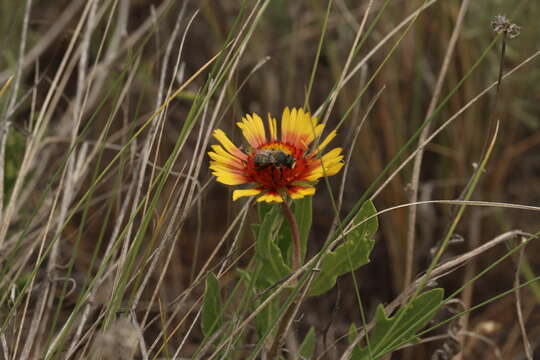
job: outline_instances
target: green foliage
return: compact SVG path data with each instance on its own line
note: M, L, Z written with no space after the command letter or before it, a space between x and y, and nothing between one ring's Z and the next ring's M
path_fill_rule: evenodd
M399 310L393 317L387 317L384 311L384 307L381 304L377 309L375 317L376 324L369 337L369 346L362 347L357 347L351 356L351 360L360 360L377 359L405 344L418 341L417 332L427 324L441 305L443 300L443 289L437 288L428 291L422 294ZM354 327L350 333L354 335L356 331Z
M255 318L255 326L258 334L261 338L265 336L271 328L275 325L280 309L280 303L279 298L272 301L265 307L259 312ZM252 303L254 304L253 309L257 308L262 302L262 299Z
M353 221L354 228L348 234L344 242L333 251L328 252L324 257L321 266L319 274L314 281L310 290L310 295L315 296L320 295L325 293L334 287L338 276L354 271L369 262L369 257L374 245L374 235L378 228L378 221L376 215L376 209L371 201L367 201L363 205Z
M14 129L10 129L7 138L5 158L5 184L4 193L7 194L6 201L8 200L17 178L24 154L25 150L25 138L21 133Z
M257 314L255 318L255 327L259 336L262 337L266 334L273 325L277 316L279 313L279 298L277 298L273 301L272 301ZM249 297L253 299L250 303L250 310L253 311L259 307L265 298L262 296L257 296L255 289L254 277L256 278L258 274L241 269L237 269L241 280L244 284L246 288L246 292L249 293Z
M313 327L310 327L310 328L303 341L299 348L299 354L302 360L303 359L309 359L313 358L316 348L316 342L315 331Z
M292 260L291 233L290 226L284 218L280 207L275 204L260 203L257 208L261 222L252 226L255 236L255 250L256 268L252 270L238 270L248 291L255 293L264 294L271 288L288 276L291 272L290 264ZM300 200L293 201L292 210L299 227L302 257L305 258L307 243L312 222L312 201L311 196ZM276 299L259 312L255 319L255 326L259 335L264 336L275 323L280 309L280 300ZM265 299L264 295L252 302L252 309L257 308Z
M256 256L259 261L260 270L256 280L257 287L260 289L273 285L282 280L291 273L292 254L291 237L291 231L289 223L284 218L281 209L276 204L259 204L258 210L261 223L253 226L256 240L255 249ZM292 211L296 219L299 228L302 260L304 260L307 250L307 243L312 223L312 197L306 197L292 202Z
M255 253L260 267L256 281L258 287L262 288L273 285L291 273L291 269L286 263L282 250L277 243L277 239L280 227L283 221L282 215L277 207L260 207L260 212L262 221L261 224L254 227L256 235Z
M203 303L201 323L203 333L206 338L214 334L222 325L222 308L219 287L219 282L213 273L209 273L206 279L206 284Z

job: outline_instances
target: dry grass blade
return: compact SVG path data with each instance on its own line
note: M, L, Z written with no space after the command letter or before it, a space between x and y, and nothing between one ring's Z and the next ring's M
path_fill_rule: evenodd
M525 320L523 317L521 295L521 290L519 289L520 283L520 271L522 264L525 247L524 245L519 252L516 268L514 285L517 289L515 293L516 303L516 311L518 319L518 323L520 328L522 339L526 357L529 360L533 360L533 353L531 345L527 335L525 324ZM526 241L523 238L522 241Z
M458 38L462 31L463 21L470 2L469 0L463 0L456 21L443 61L425 118L426 120L432 116L440 97L442 91L443 85L448 73L450 61L453 56ZM406 254L404 282L404 287L406 287L412 278L414 269L414 246L417 209L412 207L409 213ZM423 157L424 147L420 146L415 158L413 166L411 182L411 194L409 198L409 202L416 202L418 198L418 193L422 161ZM418 140L418 144L423 144L431 130L432 123L430 121L422 131Z
M424 147L430 142L449 125L461 115L470 107L477 102L480 98L484 96L493 88L497 86L498 80L486 88L471 100L456 113L452 116L440 126L420 145L396 168L388 178L374 193L370 198L374 200L377 196L391 181L414 157L418 151ZM537 51L512 69L508 73L503 76L503 79L510 76L516 71L520 69L539 56L540 56L540 51Z

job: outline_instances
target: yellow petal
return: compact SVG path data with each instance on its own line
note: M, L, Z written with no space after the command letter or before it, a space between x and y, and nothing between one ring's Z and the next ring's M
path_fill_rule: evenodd
M299 135L298 131L302 128L301 123L303 119L303 110L301 109L298 110L294 107L291 111L289 123L289 131L288 138L290 143L294 145L296 145L298 140Z
M236 201L239 197L254 196L259 194L263 191L259 189L243 189L241 190L237 190L233 191L233 201Z
M330 151L322 156L320 160L325 164L329 163L333 161L340 161L344 158L342 154L341 156L342 148L335 148Z
M337 134L335 130L332 130L328 135L319 145L314 153L318 153L324 150L324 149L331 141Z
M266 137L265 130L264 126L263 121L258 115L254 113L252 116L253 116L253 121L257 131L261 139L262 143L265 143L266 141Z
M217 181L226 185L240 185L248 182L250 181L241 175L226 173L221 173L213 172L213 173L216 177L216 181Z
M214 137L218 140L229 153L235 156L240 159L245 160L247 160L247 155L242 152L239 148L231 142L225 133L225 132L220 129L216 129L213 133Z
M272 118L270 114L268 114L268 123L270 134L270 141L276 141L277 139L277 122L275 118Z
M320 137L325 127L325 124L321 124L314 126L314 132L313 137L314 139Z
M321 157L320 159L316 160L316 164L314 168L305 175L304 179L300 179L298 180L315 181L322 177L326 176L330 176L334 175L340 171L343 166L343 155L341 155L342 148L336 148Z
M287 143L289 142L290 128L290 111L288 107L285 107L285 108L282 114L281 127L281 141Z
M221 145L212 145L212 151L213 149L215 153L221 156L226 157L233 160L237 160L240 164L242 162L241 159L240 159L226 151Z
M282 122L282 140L298 148L306 150L313 140L320 136L324 128L324 124L318 124L318 119L302 109L297 109L293 108L290 112L284 111Z
M257 148L262 145L266 142L266 136L264 127L262 119L258 115L255 114L251 115L246 115L241 121L237 123L237 126L241 128L244 136L248 142L252 147Z
M308 126L310 126L308 130L302 136L299 140L297 144L298 147L305 149L307 149L310 144L317 138L319 137L324 129L325 125L323 124L315 125L311 124Z
M327 166L327 167L324 168L324 176L332 176L338 173L344 165L345 164L341 161L339 161L335 163Z
M211 151L207 153L211 159L218 163L220 163L225 166L237 169L243 169L243 164L235 158L229 155L230 156L224 156Z
M212 161L211 160L209 169L219 172L234 174L239 175L244 175L244 171L243 169L233 168L226 166L219 162L214 161Z

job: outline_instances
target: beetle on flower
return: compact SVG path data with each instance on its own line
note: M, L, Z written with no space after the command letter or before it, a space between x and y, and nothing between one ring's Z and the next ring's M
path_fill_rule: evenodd
M337 174L344 165L341 148L335 148L321 156L322 152L336 135L335 130L316 146L310 146L323 132L325 125L318 123L318 119L300 109L285 108L282 115L280 136L278 137L277 120L268 115L268 123L269 137L267 137L262 119L257 114L247 115L237 124L250 146L249 151L244 152L233 143L221 129L214 130L213 135L222 145L212 145L212 151L208 153L211 159L210 167L218 182L228 185L252 184L252 188L238 189L233 192L233 200L246 196L258 196L257 201L274 202L283 202L286 195L293 199L297 199L315 194L315 184L320 178Z

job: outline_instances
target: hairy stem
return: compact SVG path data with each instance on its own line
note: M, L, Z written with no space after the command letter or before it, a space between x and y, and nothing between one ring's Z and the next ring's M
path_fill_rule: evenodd
M286 201L282 201L282 210L290 225L293 251L292 258L292 270L295 271L299 269L301 265L301 252L300 237L299 233L298 224L295 217Z
M286 201L282 201L282 210L290 225L293 251L292 256L292 271L295 272L301 267L301 251L299 231L297 222L295 217ZM289 321L294 314L294 301L288 304L288 307L280 320L276 334L269 352L268 358L271 359L276 358L281 341L285 336L285 334Z

